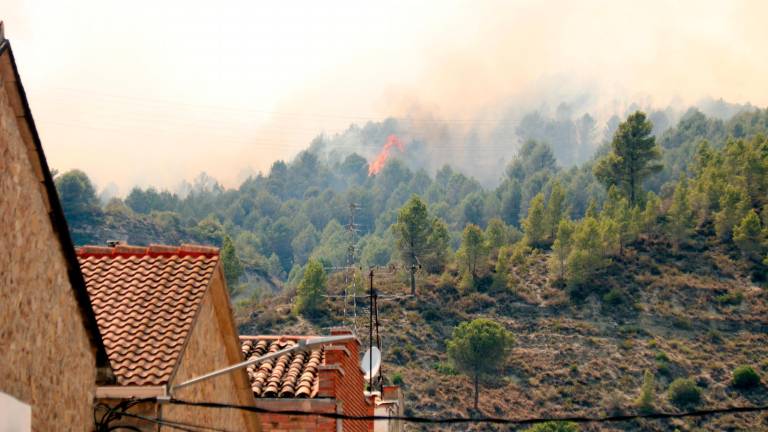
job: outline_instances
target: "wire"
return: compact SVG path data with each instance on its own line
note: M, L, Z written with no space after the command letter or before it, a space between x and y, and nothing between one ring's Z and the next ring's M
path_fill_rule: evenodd
M550 422L601 423L621 422L644 419L652 420L676 418L699 417L722 414L760 412L768 410L768 405L727 407L692 411L680 413L658 413L601 417L577 416L550 418L533 418L515 419L495 417L481 417L477 418L459 417L447 417L443 418L435 417L403 416L358 416L339 413L317 412L312 412L297 410L274 410L252 406L227 404L212 402L193 402L172 398L168 403L183 405L213 408L239 409L256 413L301 416L316 416L344 420L374 421L379 420L397 420L410 423L429 424L457 424L486 423L522 426Z
M132 413L124 412L120 415L139 419L186 432L198 432L202 431L225 432L229 432L223 429L205 426L195 425L177 421L162 419L154 417L150 417Z

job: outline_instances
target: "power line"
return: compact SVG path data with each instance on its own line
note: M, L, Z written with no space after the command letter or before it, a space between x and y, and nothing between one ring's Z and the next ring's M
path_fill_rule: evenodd
M699 410L677 413L657 413L600 417L584 416L555 417L549 418L543 417L516 419L497 417L445 417L399 416L359 416L340 413L312 412L297 410L275 410L251 406L209 402L194 402L171 398L168 403L183 405L213 408L236 409L265 414L277 414L299 416L316 416L342 420L376 421L381 420L397 420L410 423L427 424L461 424L484 423L523 426L549 422L598 423L608 423L623 422L635 420L655 420L676 418L703 417L712 415L759 412L768 410L768 405L748 406L738 406Z

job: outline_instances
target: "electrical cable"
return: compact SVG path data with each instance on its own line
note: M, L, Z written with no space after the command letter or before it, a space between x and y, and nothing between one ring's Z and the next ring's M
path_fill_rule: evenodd
M220 432L229 432L227 430L213 427L196 425L177 421L157 418L132 413L122 412L120 415L134 418L168 427L186 432L199 432L203 431Z
M768 405L748 406L739 406L698 410L679 413L657 413L609 416L605 417L573 416L548 418L544 417L516 419L493 417L447 417L443 418L435 417L405 416L358 416L339 413L315 412L296 410L274 410L252 406L228 404L211 402L198 402L188 401L172 398L167 403L182 405L215 408L237 409L264 414L275 414L301 416L316 416L342 420L374 421L379 420L397 420L410 423L429 424L458 424L485 423L524 426L549 422L602 423L624 422L634 420L654 420L676 418L699 417L722 414L745 413L768 411Z

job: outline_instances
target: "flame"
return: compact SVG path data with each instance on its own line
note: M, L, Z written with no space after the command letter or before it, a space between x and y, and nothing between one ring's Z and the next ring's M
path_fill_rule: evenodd
M369 166L369 175L375 175L379 173L386 163L392 148L397 147L402 153L404 150L404 144L396 135L392 134L387 137L385 145L373 161Z

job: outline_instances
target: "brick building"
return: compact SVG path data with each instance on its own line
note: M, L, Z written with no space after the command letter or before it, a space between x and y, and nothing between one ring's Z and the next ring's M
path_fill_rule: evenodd
M177 247L154 245L147 247L118 245L113 247L86 246L78 249L77 254L116 380L115 385L98 387L96 396L110 407L131 397L166 397L175 384L242 361L241 353L221 263L216 248L188 245ZM226 430L249 431L258 430L258 416L250 412L157 403L153 402L132 406L120 424L130 424L145 430L167 429L178 423ZM247 373L242 369L173 392L173 397L187 401L201 401L252 406L254 399ZM151 418L153 422L135 416Z
M402 398L388 401L386 407L382 405L383 399L377 394L371 395L365 392L366 384L360 366L360 342L356 339L347 342L328 345L310 351L285 354L277 358L248 366L247 370L257 407L277 411L292 410L344 414L356 416L389 415L401 413ZM329 417L280 414L261 414L261 426L264 431L374 431L374 423L369 420L334 419ZM252 359L296 345L297 340L311 338L308 336L240 336L244 359ZM377 421L377 430L397 430L393 422ZM399 394L399 388L392 386L386 395ZM332 335L352 334L345 330L332 331Z
M19 75L9 41L3 37L3 25L0 21L0 318L0 414L0 430L71 431L93 430L93 398L97 384L108 384L112 378L108 359L78 264L61 207Z

